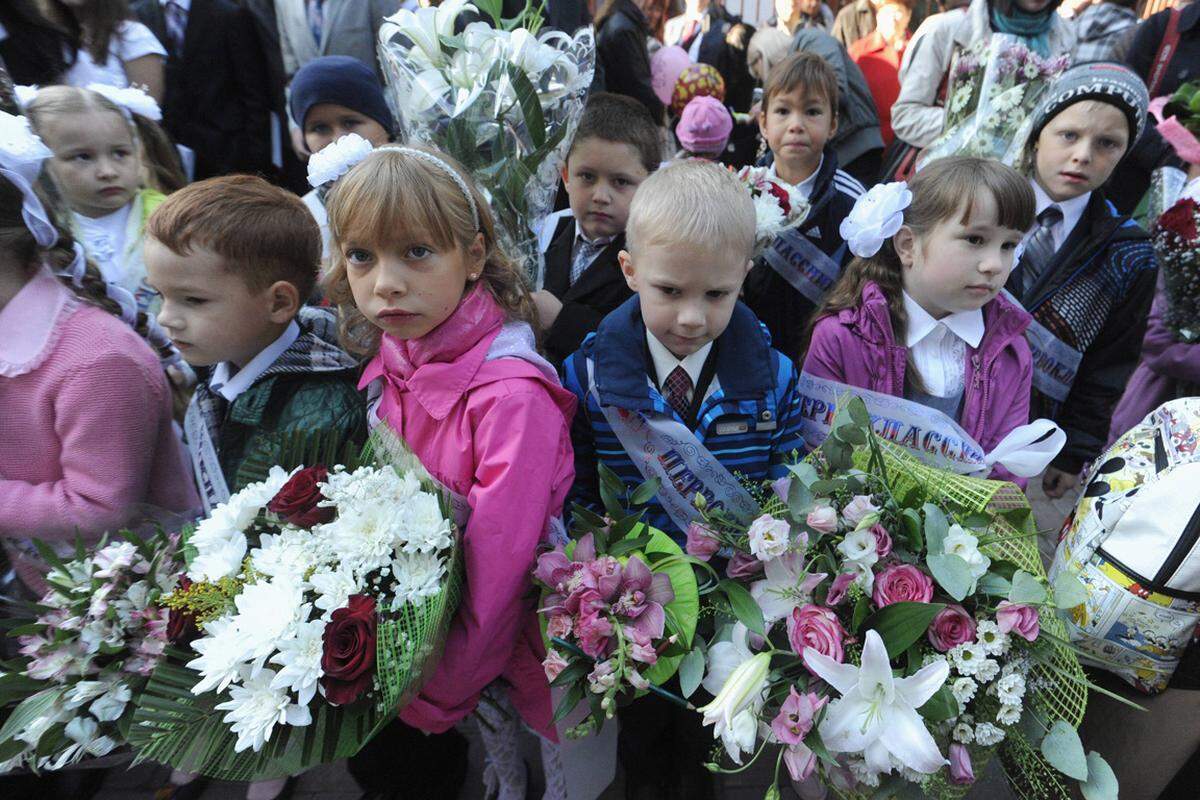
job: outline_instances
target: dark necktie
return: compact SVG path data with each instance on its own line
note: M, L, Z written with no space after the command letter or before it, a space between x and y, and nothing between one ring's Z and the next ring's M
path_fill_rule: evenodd
M663 389L665 397L669 404L681 418L686 420L690 409L690 401L689 396L693 387L692 379L682 366L677 366L668 376L663 383Z
M1063 214L1059 206L1052 204L1037 215L1038 227L1027 243L1021 258L1019 274L1020 282L1020 292L1023 297L1039 280L1048 268L1056 252L1053 233L1055 226L1063 220Z

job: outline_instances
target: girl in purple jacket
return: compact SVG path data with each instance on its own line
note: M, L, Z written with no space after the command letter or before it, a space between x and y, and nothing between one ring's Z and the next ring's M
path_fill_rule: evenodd
M876 186L861 199L840 229L856 259L849 265L815 317L803 369L805 375L897 397L938 410L958 424L987 453L1016 428L1029 422L1032 370L1030 350L1023 335L1030 317L1000 293L1013 265L1015 249L1034 220L1034 196L1025 178L997 162L967 157L951 157L924 167L907 187L901 183ZM1004 468L996 465L991 477L1013 479Z

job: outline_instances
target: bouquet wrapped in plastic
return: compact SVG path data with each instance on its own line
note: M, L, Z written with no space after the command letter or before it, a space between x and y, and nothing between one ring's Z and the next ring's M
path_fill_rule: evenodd
M753 198L756 218L755 251L760 252L771 244L781 231L802 223L808 215L811 206L808 199L794 187L772 176L770 167L744 167L735 174L747 188Z
M712 770L769 752L795 781L820 783L847 797L918 796L952 798L964 795L984 764L998 751L1018 793L1032 800L1070 796L1072 780L1086 783L1087 798L1117 798L1115 779L1099 754L1085 754L1077 734L1089 686L1053 609L1076 606L1085 594L1076 576L1065 574L1049 585L1041 564L1027 502L1016 485L959 476L926 466L898 448L875 438L864 404L858 399L843 399L830 435L816 452L790 468L791 476L758 488L762 514L747 527L709 509L691 551L733 550L729 572L738 576L725 590L729 623L685 657L679 675L686 694L701 684L716 697L700 710L720 744Z
M1022 44L1017 37L1007 34L995 34L958 53L951 68L951 78L942 133L922 154L920 166L950 155L968 155L995 159L1014 167L1024 154L1026 141L1033 125L1032 113L1046 88L1068 65L1069 57L1042 58Z
M594 72L595 44L591 28L584 28L573 37L558 31L538 33L541 18L529 8L517 20L501 20L499 0L472 5L461 0L448 0L440 6L401 11L385 20L379 32L379 55L387 85L387 95L409 139L430 144L452 155L469 170L488 200L501 228L502 240L512 256L522 261L535 288L540 288L543 269L535 228L552 208L560 170L573 137ZM472 22L456 34L455 23L461 13L483 8L497 23Z
M364 454L328 468L319 463L289 471L273 466L263 481L244 487L185 536L186 574L179 587L162 601L191 626L191 633L169 650L140 696L128 738L139 758L226 780L254 780L295 774L313 766L353 755L416 693L428 669L436 663L461 590L461 568L451 500L381 425Z
M1181 342L1192 344L1200 342L1200 204L1190 198L1182 198L1158 218L1153 234L1154 245L1161 265L1164 289L1168 302L1163 320Z
M37 605L30 606L30 618L15 618L9 634L18 638L20 658L0 665L0 704L16 706L0 728L0 774L16 769L58 770L88 758L102 757L124 745L138 695L161 659L174 623L159 598L175 590L179 568L178 537L159 530L144 539L127 530L92 547L79 543L72 557L61 558L55 550L38 542L40 554L52 566L45 579L49 588Z

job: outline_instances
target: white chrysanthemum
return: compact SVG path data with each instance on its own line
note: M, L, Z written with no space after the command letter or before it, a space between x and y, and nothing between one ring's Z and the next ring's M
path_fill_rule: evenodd
M1008 651L1010 644L1009 635L1000 630L995 622L987 620L977 622L976 640L984 649L987 654L993 656L1002 656Z
M977 680L981 683L988 683L995 679L1000 673L1000 664L995 660L990 658L986 658L979 663L976 673Z
M273 578L284 578L299 583L303 582L308 574L326 559L328 555L322 546L323 540L304 531L289 527L282 530L278 535L264 534L260 536L259 547L249 551L254 570Z
M235 752L241 752L249 748L258 752L269 738L275 726L285 724L299 727L311 724L311 714L306 706L293 704L288 693L284 689L271 688L276 675L272 670L264 669L255 676L246 676L241 685L234 684L230 688L230 700L215 706L215 710L229 711L223 718L237 738L234 747Z
M92 715L101 722L110 722L118 720L124 712L126 707L132 696L131 690L124 683L118 683L110 688L107 692L95 700L89 708Z
M975 739L977 744L984 747L988 747L999 743L1005 738L1005 734L1004 730L993 724L988 722L981 722L976 725L975 730Z
M382 467L362 467L351 472L336 468L331 472L322 488L322 494L329 499L320 505L336 505L340 511L347 507L393 502L403 504L420 490L420 482L410 470L400 474L390 464Z
M968 723L961 722L955 725L951 733L951 738L955 741L965 744L969 744L973 742L975 737L974 728Z
M389 564L400 542L399 538L402 528L403 507L398 507L390 503L380 502L370 505L340 506L338 519L321 527L320 536L326 540L332 552L337 554L341 566L348 568L357 576L362 577Z
M1026 691L1026 684L1023 675L1016 673L1010 673L1002 677L996 684L996 695L1004 705L1020 705Z
M318 595L314 604L316 608L322 611L321 620L328 621L331 617L333 611L346 606L351 595L359 592L360 586L353 573L348 567L343 566L338 569L318 572L311 577L309 583Z
M403 551L410 553L416 552L430 553L449 548L453 541L450 521L442 513L440 501L436 495L428 492L417 492L410 498L405 507L403 537Z
M195 640L191 646L199 655L186 665L199 672L202 678L192 689L192 693L198 695L210 691L220 692L239 677L241 668L250 658L245 635L235 624L233 615L227 615L204 624L205 635Z
M321 663L323 652L323 633L327 622L320 620L297 624L294 637L280 642L277 653L270 659L271 663L282 666L272 682L272 688L283 688L297 694L299 705L307 705L315 694L319 680L323 674Z
M395 582L393 608L397 608L404 603L418 604L425 598L435 595L439 591L446 567L444 560L436 554L428 553L401 553L391 564L392 576Z
M978 685L972 678L966 677L960 677L951 684L951 692L962 708L966 708L966 706L974 697L977 691Z
M242 633L248 660L255 661L253 671L257 671L273 653L279 641L291 636L291 630L301 622L307 620L311 611L311 604L304 602L304 594L299 583L281 577L270 581L246 585L234 601L238 612L234 623Z
M956 671L965 676L973 676L977 674L980 665L986 657L982 647L976 644L960 644L953 648L949 653L950 660Z
M763 192L753 198L756 221L756 241L771 240L785 224L785 215L776 197L769 192Z
M997 723L1004 726L1010 726L1019 722L1022 713L1022 709L1020 705L1002 705L997 713L996 718Z

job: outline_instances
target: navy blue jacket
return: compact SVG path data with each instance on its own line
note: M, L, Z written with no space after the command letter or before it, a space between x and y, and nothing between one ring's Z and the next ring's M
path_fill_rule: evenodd
M724 467L744 480L756 482L786 475L786 464L805 451L800 432L800 398L796 388L797 372L791 361L771 348L769 335L747 307L739 302L725 331L715 340L715 374L720 386L700 404L693 432ZM577 478L568 501L600 509L597 460L614 470L629 490L644 481L602 413L595 397L588 392L587 359L593 359L600 402L625 410L669 414L681 421L656 387L647 349L639 298L635 295L606 317L598 328L564 364L564 384L580 401L572 429ZM647 505L646 521L683 543L685 535L672 522L656 498Z
M777 273L763 258L759 257L746 279L744 293L745 302L766 326L776 347L796 363L803 363L804 331L817 307ZM866 189L856 179L839 169L837 158L831 146L826 144L824 157L809 199L811 210L800 228L801 232L840 267L844 268L852 258L839 232L840 224Z

